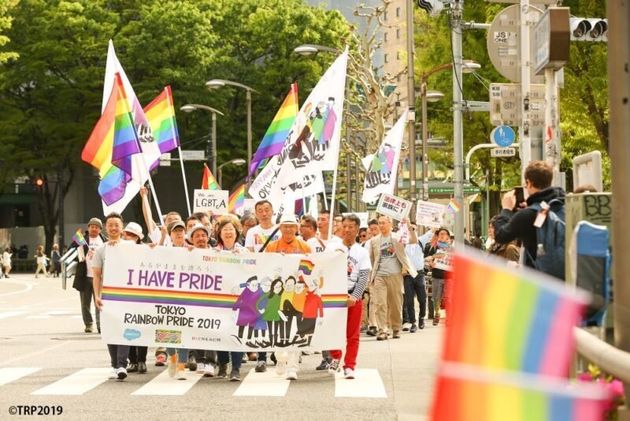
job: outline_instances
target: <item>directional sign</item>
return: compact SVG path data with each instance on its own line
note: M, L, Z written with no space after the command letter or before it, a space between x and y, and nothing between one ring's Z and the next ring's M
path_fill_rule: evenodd
M521 91L520 84L516 83L492 83L490 86L490 120L492 125L497 126L503 125L514 126L520 126L522 122L521 107ZM545 96L545 84L530 84L529 111L530 126L535 127L540 126L544 126Z
M516 149L511 147L504 147L506 148L500 147L502 148L495 148L490 150L491 154L491 157L497 158L498 157L512 157L516 155Z
M509 126L502 125L497 127L493 129L490 135L491 141L501 147L508 147L514 143L515 139L515 133L513 129Z

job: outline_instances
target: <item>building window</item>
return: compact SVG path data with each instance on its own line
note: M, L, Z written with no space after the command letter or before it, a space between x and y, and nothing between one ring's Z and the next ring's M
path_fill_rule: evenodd
M396 10L396 17L400 17L400 7L397 7Z
M400 39L400 29L396 29L396 39Z
M396 54L396 59L399 60L400 60L400 51L397 51Z
M385 21L387 21L387 11L385 11L383 15L384 22Z
M387 42L388 40L388 33L386 32L384 32L384 42Z
M384 54L384 62L387 63L388 63L388 54Z

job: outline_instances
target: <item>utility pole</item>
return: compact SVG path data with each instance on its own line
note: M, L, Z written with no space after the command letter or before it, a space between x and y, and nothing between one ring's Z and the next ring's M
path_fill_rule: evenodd
M630 221L627 216L627 211L630 207L630 148L627 141L630 137L630 70L630 46L628 42L630 38L630 3L621 1L610 0L606 3L609 26L608 39L609 51L614 53L608 54L608 73L610 112L609 136L610 140L610 155L612 163L613 225L615 233L612 247L616 256L613 260L614 297L615 301L613 305L615 342L617 347L625 351L630 351L630 283L626 276L630 271L630 259L623 258L623 254L630 249ZM620 415L620 419L630 419L630 414L627 408L630 401L630 384L624 384L626 407Z
M522 182L524 183L524 175L525 169L532 159L531 152L531 131L529 114L530 104L531 63L530 62L530 37L529 14L530 4L529 0L520 0L519 24L520 60L521 106L522 121L519 130L519 134L520 154L522 170L521 175Z
M416 193L416 162L415 143L416 139L415 120L415 92L414 69L414 7L413 0L407 0L407 60L408 103L409 114L408 112L408 140L410 167L410 179L409 196L412 203L412 208L410 214L410 219L415 222L415 205L417 200Z
M464 199L464 185L463 132L462 109L462 28L463 0L456 0L452 3L451 14L453 69L452 85L453 87L453 130L454 152L454 192L455 200L462 209L455 213L455 224L454 228L455 242L460 245L464 245L464 213L463 209Z

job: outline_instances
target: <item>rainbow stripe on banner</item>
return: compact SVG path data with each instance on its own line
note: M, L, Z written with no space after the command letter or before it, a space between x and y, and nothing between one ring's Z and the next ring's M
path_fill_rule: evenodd
M111 301L132 302L158 304L181 305L221 308L231 308L237 300L239 295L198 292L131 288L110 287L104 286L102 292L103 299ZM321 297L325 308L341 308L346 306L347 300L347 294L325 294Z
M507 373L500 374L492 373L469 366L451 363L442 365L438 375L436 391L430 417L434 421L508 421L557 421L561 420L576 421L602 420L610 396L608 390L600 384L570 384L565 381L521 374Z
M251 160L249 171L250 177L259 168L262 161L280 153L283 147L296 116L298 112L298 88L297 83L293 83L288 93L266 132L259 146Z
M494 262L486 257L467 250L464 254L456 254L453 258L453 284L452 309L449 313L450 325L446 331L442 360L480 366L492 370L509 370L563 377L567 375L575 344L571 330L580 322L582 312L588 298L584 295L571 290L537 272L523 268L516 270L508 269L502 261Z
M311 275L312 271L314 267L314 263L308 260L302 259L301 261L300 259L298 271L302 271L305 275Z
M98 191L103 201L109 206L121 199L124 195L127 183L131 178L131 155L141 152L131 113L126 97L120 74L116 73L111 93L106 106L99 120L93 130L81 154L83 160L98 169L101 180L99 184Z
M81 230L81 228L79 228L72 237L72 241L81 246L87 245L87 241L85 239Z
M160 94L149 104L143 109L151 127L152 133L154 138L157 143L161 153L166 153L176 148L180 145L172 95L170 86L166 86L161 94Z

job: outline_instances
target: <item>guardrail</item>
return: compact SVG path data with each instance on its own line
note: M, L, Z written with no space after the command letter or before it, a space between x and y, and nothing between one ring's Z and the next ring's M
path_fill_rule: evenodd
M618 349L588 332L580 328L575 327L574 330L577 346L577 351L582 357L595 364L605 372L610 374L627 384L630 383L630 353Z

